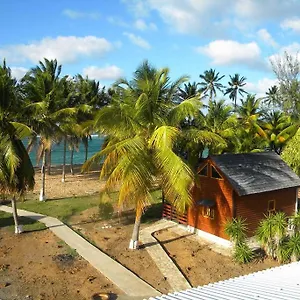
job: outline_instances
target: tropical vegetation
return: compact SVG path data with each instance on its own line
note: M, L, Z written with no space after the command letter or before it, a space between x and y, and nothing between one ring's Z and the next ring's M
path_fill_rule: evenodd
M1 193L7 196L20 195L33 187L33 166L27 153L36 149L38 161L41 160L41 183L40 201L46 200L45 176L51 169L51 151L54 143L63 143L64 147L62 181L65 182L66 151L71 150L71 167L73 154L80 142L84 142L86 155L85 169L89 168L93 162L101 163L101 177L107 179L103 197L109 197L111 192L117 190L120 208L130 202L134 204L136 211L136 224L130 246L137 249L139 227L141 216L151 202L151 190L155 187L160 187L166 198L180 211L184 211L191 202L191 187L197 180L197 166L207 151L212 154L233 153L261 151L273 151L280 155L299 173L300 167L300 154L298 149L300 101L299 62L290 55L286 53L280 61L273 61L273 68L279 83L268 90L265 97L260 98L247 92L246 78L238 73L229 76L228 85L224 83L226 77L213 69L203 71L198 82L189 82L187 75L171 81L169 68L158 69L145 60L137 69L130 80L124 78L117 81L109 89L101 88L98 81L86 78L79 74L73 77L63 74L62 66L55 60L44 59L34 67L19 81L12 78L9 68L4 63L1 67L1 105L0 118L1 126L0 163ZM102 150L87 161L88 148L92 133L97 133L106 138ZM27 149L24 146L25 136Z

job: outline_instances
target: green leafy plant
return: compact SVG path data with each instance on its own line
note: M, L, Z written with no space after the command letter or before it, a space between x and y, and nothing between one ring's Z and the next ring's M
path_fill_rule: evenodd
M230 238L234 244L233 253L233 259L239 263L248 263L254 258L254 254L250 247L248 245L246 241L247 224L245 219L239 218L235 219L235 218L230 221L228 221L225 225L225 232Z
M246 220L238 217L236 220L235 218L225 224L225 232L235 244L240 243L241 243L245 240L246 236L247 227Z
M254 257L253 251L251 249L246 242L241 242L243 243L237 243L234 248L234 254L233 256L236 262L237 261L239 263L243 263L243 264L251 262Z

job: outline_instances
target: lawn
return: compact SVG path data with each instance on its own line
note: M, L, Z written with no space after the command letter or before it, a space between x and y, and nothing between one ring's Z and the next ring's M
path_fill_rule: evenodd
M39 213L57 218L62 221L67 223L72 216L77 215L86 210L95 207L99 207L99 216L104 219L109 218L117 204L117 193L111 194L111 199L104 202L100 200L99 195L93 195L87 196L66 198L57 200L49 200L44 202L40 202L36 200L29 200L22 202L18 202L18 208L30 211ZM153 200L153 204L161 203L161 190L156 190L152 192ZM152 209L147 213L156 213L156 211Z
M41 230L46 228L44 224L32 219L24 217L19 217L19 224L22 225L23 225L23 230L27 232ZM8 230L14 231L14 222L12 214L1 211L0 212L0 228L4 227L8 227L10 229Z

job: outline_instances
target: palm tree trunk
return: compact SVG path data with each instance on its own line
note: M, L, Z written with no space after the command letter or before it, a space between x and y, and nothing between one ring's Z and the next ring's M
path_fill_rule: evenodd
M14 195L11 201L13 212L13 216L15 227L15 234L19 234L22 233L22 226L19 225L18 220L17 210L16 205L16 200Z
M73 145L71 151L70 169L71 174L74 175L73 162L74 149Z
M67 137L64 137L64 147L63 152L64 150L63 155L63 159L62 174L62 182L65 182L65 173L66 157L67 141Z
M50 175L51 173L51 162L52 150L50 146L50 149L48 151L48 162L47 171L47 175Z
M88 137L86 137L85 140L84 144L85 146L85 161L83 162L86 162L88 157L88 146L89 142L88 141Z
M141 220L141 211L137 210L136 213L136 215L135 222L133 230L132 237L129 244L129 249L135 249L135 250L139 248L138 241L139 243L139 235Z
M42 179L41 177L42 182L42 186L41 187L39 200L41 201L45 201L46 197L45 199L45 179L46 171L45 173L46 163L46 152L44 149L43 153L43 157L41 171Z

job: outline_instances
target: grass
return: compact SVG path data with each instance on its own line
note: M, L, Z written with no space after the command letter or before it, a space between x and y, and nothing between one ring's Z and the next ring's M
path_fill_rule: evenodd
M21 225L23 225L23 230L27 232L41 230L46 228L44 224L26 217L20 217L18 218L20 226ZM8 227L10 229L8 230L14 231L14 222L12 214L0 211L0 228L4 227Z
M39 213L57 218L63 222L67 223L71 216L78 214L83 211L90 208L99 206L99 213L103 208L101 205L99 195L90 195L92 196L75 197L67 198L56 200L49 200L44 202L40 202L36 200L28 200L24 202L18 202L18 208L23 209L30 211ZM161 214L159 215L160 208L156 205L161 202L161 190L156 190L152 192L152 194L154 207L147 210L145 215L144 220L148 219L152 219L155 217L160 218ZM109 204L114 205L117 203L117 193L113 193L110 200ZM106 213L110 215L110 211ZM100 215L100 217L105 217Z
M99 205L99 195L92 195L94 196L74 197L56 200L49 200L44 202L40 202L36 200L31 200L23 202L18 202L18 208L26 210L43 214L57 218L64 222L67 222L69 218L73 215L78 214L83 211L89 208L94 207Z
M65 253L73 257L74 258L76 258L78 255L77 251L75 251L77 250L71 247L63 241L61 240L57 242L57 245L62 248L67 252Z

